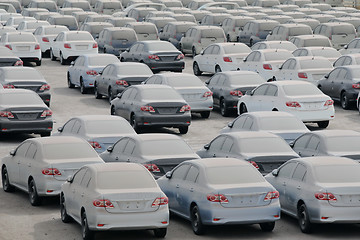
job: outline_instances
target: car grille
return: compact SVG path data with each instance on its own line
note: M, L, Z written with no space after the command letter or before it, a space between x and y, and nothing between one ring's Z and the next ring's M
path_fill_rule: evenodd
M156 108L159 114L174 114L176 113L178 108L176 107L159 107L157 108Z

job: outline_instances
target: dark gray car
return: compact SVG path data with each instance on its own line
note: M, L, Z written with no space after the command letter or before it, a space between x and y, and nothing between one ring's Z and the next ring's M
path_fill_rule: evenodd
M120 61L125 62L142 62L149 66L153 72L164 71L169 71L182 72L185 66L184 55L174 47L171 43L164 41L158 41L141 41L136 43L128 50L120 54Z
M264 41L269 33L277 26L280 24L278 21L270 20L252 20L247 23L239 33L239 39L238 37L239 42L241 42L251 46L256 43L260 41Z
M0 46L0 66L23 66L23 61L18 57L14 54L13 54L11 50L6 47L2 46Z
M179 44L181 39L189 28L197 25L196 23L183 21L179 21L177 22L170 22L166 24L160 32L159 35L160 40L167 41L171 42L176 48L180 50L180 48Z
M187 103L176 90L169 86L153 84L147 85L138 85L130 86L115 98L111 103L111 114L121 116L128 120L135 130L139 131L141 127L151 126L160 127L171 127L178 128L181 134L186 134L191 121L190 107Z

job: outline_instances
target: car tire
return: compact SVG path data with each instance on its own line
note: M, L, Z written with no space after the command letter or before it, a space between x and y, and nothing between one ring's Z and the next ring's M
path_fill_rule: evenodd
M82 238L85 240L90 240L94 239L95 235L94 232L89 229L87 217L85 211L84 211L81 216L81 222Z
M198 206L196 205L191 208L191 223L193 231L196 235L201 235L205 233L205 227L202 222Z
M202 112L200 113L201 117L205 119L209 118L211 112L209 111L205 111L207 112Z
M196 48L194 47L192 47L192 55L193 59L197 54L196 53Z
M202 74L202 72L201 72L197 62L194 62L193 65L193 71L194 75L199 76L203 75Z
M223 97L220 101L220 111L221 115L225 117L229 116L229 111L228 109L225 101Z
M112 115L116 115L115 107L113 105L111 108L110 114Z
M298 221L300 229L303 233L310 233L311 231L312 225L310 221L306 205L303 202L298 208Z
M67 82L68 88L75 88L75 85L71 82L71 78L69 72L67 74Z
M217 73L222 72L222 71L219 65L216 65L215 68L215 73Z
M96 84L95 85L94 90L94 94L96 99L101 99L102 97L102 93L101 95L98 91L98 88Z
M253 46L253 39L250 39L249 47L250 45L250 47Z
M28 187L29 199L32 206L37 206L41 205L41 198L38 194L36 186L34 179L31 179L28 185Z
M240 105L240 114L242 114L248 112L246 105L243 103Z
M36 63L36 66L41 66L42 62L40 59L39 61L34 62Z
M60 52L60 61L61 65L66 65L67 61L63 58L62 52Z
M154 236L158 238L163 238L165 237L167 232L167 228L159 228L161 229L156 229L152 230L154 231Z
M188 132L189 126L181 126L177 129L179 129L180 134L186 134Z
M130 124L137 133L139 133L140 128L139 127L136 121L136 119L135 114L132 114L130 118Z
M52 49L50 49L50 57L51 61L56 61L56 58L53 53Z
M266 222L264 223L260 223L260 227L263 232L272 232L275 226L275 222Z
M108 98L110 105L111 103L111 102L114 98L112 89L110 87L108 90Z
M125 62L125 59L124 58L120 58L120 62Z
M231 42L230 35L227 35L227 42Z
M341 107L346 110L349 109L350 105L350 102L346 94L346 92L342 92L340 98Z
M329 121L320 121L318 122L317 123L318 127L321 128L327 128L329 124Z
M47 137L51 136L51 132L50 131L48 132L44 132L40 133L40 136L43 137Z
M68 223L72 221L72 219L67 213L65 201L65 197L64 197L63 193L61 193L60 200L60 207L61 219L63 223Z
M3 190L6 192L13 192L15 188L10 184L9 177L7 170L8 169L4 166L2 169L2 182Z
M88 90L84 85L82 77L80 79L80 91L82 94L86 94L88 91L86 90Z

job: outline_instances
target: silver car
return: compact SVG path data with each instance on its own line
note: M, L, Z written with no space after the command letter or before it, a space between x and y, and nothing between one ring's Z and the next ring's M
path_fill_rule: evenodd
M169 218L168 199L159 187L154 179L146 168L138 164L132 163L115 163L101 164L86 165L78 171L63 184L61 190L60 202L61 206L61 219L65 224L73 220L82 225L82 239L93 239L96 231L115 230L142 230L153 229L156 237L162 238L166 235Z
M299 225L302 232L306 233L310 233L315 223L360 223L360 199L359 195L360 189L360 164L348 158L336 157L310 157L308 158L300 158L291 160L269 174L265 178L269 182L280 192L280 198L281 210L285 213L298 219Z
M160 187L169 198L169 205L170 211L178 215L191 221L194 233L198 235L203 234L207 226L214 225L241 224L252 224L259 223L262 230L266 232L272 231L275 225L275 221L280 219L280 213L279 194L262 176L253 166L245 161L231 158L220 158L216 159L207 159L193 160L184 162L161 178L157 180Z
M11 151L9 155L3 158L1 162L2 174L2 182L4 191L9 192L13 191L15 187L29 193L29 197L30 203L34 206L41 205L42 197L59 195L61 186L65 181L71 175L84 165L94 163L104 163L92 147L85 140L75 137L66 136L68 137L55 137L33 138L28 139L21 143L16 149Z

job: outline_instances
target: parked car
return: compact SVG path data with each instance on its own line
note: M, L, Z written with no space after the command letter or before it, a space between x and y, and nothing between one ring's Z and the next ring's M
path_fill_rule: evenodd
M285 112L273 111L259 111L257 112L245 113L239 116L235 119L227 124L228 125L221 130L221 133L233 132L250 131L266 131L282 137L288 144L292 143L295 139L305 133L309 132L309 130L302 121L297 118L293 115L289 113Z
M267 35L266 40L267 41L277 40L288 41L291 37L301 35L308 35L313 33L311 27L307 25L303 24L296 24L284 23L286 24L281 24L277 26Z
M93 10L93 9L90 4L89 1L85 0L65 0L62 6L62 8L79 8L83 10L84 11L92 12Z
M310 26L313 31L320 23L320 21L315 19L309 18L305 18L306 15L301 13L302 15L297 18L296 19L293 15L294 19L288 21L287 23L305 24L306 25ZM295 12L295 14L300 14L300 12ZM287 12L286 14L288 15L291 14Z
M124 25L126 26L123 27L135 29L134 30L137 35L138 41L142 41L159 40L158 33L158 29L157 29L155 24L148 22L130 22Z
M65 31L69 31L69 30L66 26L54 25L50 25L48 26L41 26L37 28L34 32L34 36L35 36L39 44L41 49L42 55L46 55L50 53L50 47L51 43L59 33Z
M277 26L281 23L271 20L252 20L248 22L247 22L241 31L239 32L238 41L246 44L251 47L254 44L261 41L264 41L269 33Z
M208 227L220 225L251 224L260 224L262 231L269 232L273 230L276 222L280 217L279 193L267 182L266 182L259 172L250 164L242 160L230 158L219 158L217 159L209 159L193 160L184 162L161 178L157 181L160 187L169 198L169 207L171 212L191 221L191 225L195 234L200 235L204 233ZM189 188L193 190L188 191Z
M340 56L335 62L334 60L333 66L335 67L351 65L360 65L360 53L356 53L352 54L348 54Z
M360 53L360 38L356 38L352 40L346 45L341 49L339 51L342 55L356 53Z
M178 21L171 21L165 25L162 31L160 31L159 36L160 40L167 41L168 41L174 45L177 49L181 50L179 45L181 39L189 28L197 25L198 24L192 22Z
M130 29L132 28L116 27L108 27L110 28L106 28L100 32L99 37L99 38L95 40L98 42L99 50L101 50L105 53L109 53L119 57L120 53L131 47L134 43L138 41L137 35L135 31L136 30Z
M42 26L46 26L50 25L49 22L43 20L39 20L33 21L34 20L26 21L27 20L20 22L17 28L18 31L23 32L28 32L33 33L38 27Z
M55 12L59 9L58 8L55 1L49 0L31 0L27 8L31 8L46 9L51 12Z
M191 113L200 113L202 118L209 118L211 112L213 108L213 102L212 93L204 84L200 79L192 74L182 73L165 73L163 74L157 74L153 75L144 81L143 84L156 84L167 85L173 87L184 99L190 106L191 110Z
M334 119L335 115L334 107L331 98L320 91L314 84L303 81L289 80L279 81L265 83L260 85L248 94L240 98L238 102L238 111L239 115L246 112L261 111L283 111L288 112L294 115L305 123L310 122L315 122L321 128L326 128L328 125L330 120Z
M23 61L18 57L8 48L4 46L0 46L0 66L23 66Z
M123 9L123 5L122 7L121 1L115 0L99 0L95 2L93 10L98 13L101 14L112 14L116 12L121 12Z
M125 62L141 62L149 66L150 69L154 72L165 70L169 71L182 72L185 66L184 55L171 44L171 43L164 41L139 41L132 46L129 50L124 52L120 54L120 61Z
M226 36L228 42L237 42L240 30L244 27L247 22L251 20L255 20L255 18L247 16L230 16L232 17L225 18L221 26L223 29Z
M295 57L304 56L319 56L327 58L331 63L334 63L335 60L341 56L341 54L335 49L331 47L302 47L304 48L299 48L293 52L293 54Z
M298 219L299 226L302 232L306 233L310 233L316 223L358 223L360 220L356 215L360 210L358 203L355 199L360 189L360 181L359 176L360 168L359 163L347 158L333 157L310 157L308 158L300 158L291 160L286 163L266 176L266 180L274 186L279 191L281 208L283 212Z
M27 20L28 21L36 21L36 19L32 17L18 16L10 16L12 17L8 18L4 25L5 26L9 26L17 28L20 22Z
M193 62L193 70L194 74L198 76L205 72L215 73L225 71L234 71L240 69L240 64L243 60L252 50L246 45L242 43L216 43L210 45L206 48L198 55L194 57Z
M0 39L1 41L1 37L4 33L9 32L17 32L16 28L8 26L0 26ZM1 18L1 14L0 16Z
M105 22L109 22L109 23L113 24L114 27L124 27L127 23L132 22L136 22L136 20L132 18L126 17L115 17L105 20Z
M229 71L227 72L221 72L217 73L211 78L205 82L210 90L213 94L214 107L219 108L222 116L227 116L231 113L237 108L237 104L239 97L245 95L246 91L249 91L266 81L258 74L254 72L246 71Z
M136 86L131 86L126 89L111 102L111 114L121 116L128 120L135 130L140 131L142 127L173 127L178 128L181 134L186 134L188 130L191 120L190 107L184 99L171 86L157 85L134 85Z
M72 63L68 69L67 74L67 83L69 88L73 88L76 86L80 87L80 91L83 95L88 92L94 88L94 83L97 75L100 74L107 65L113 63L120 62L117 57L111 54L84 54L86 55L81 55Z
M360 69L357 65L352 65L350 66L345 66L337 67L328 74L323 77L318 83L318 88L324 93L332 98L333 100L340 101L341 107L344 109L349 109L356 101L358 94L360 91L360 82L358 78Z
M170 22L177 21L174 18L170 17L150 17L152 18L148 18L144 21L154 23L156 26L158 30L158 31L159 36L161 32L162 32L165 25Z
M86 31L90 33L94 39L97 39L99 36L99 34L103 29L112 27L114 26L110 23L104 22L89 22L82 24L80 28L79 27L79 31Z
M94 84L95 98L99 99L104 96L108 97L110 103L118 94L122 92L130 86L139 84L152 75L152 73L148 66L142 63L134 63L131 62L127 63L116 63L108 64L101 73L96 76Z
M93 239L97 231L114 230L131 230L135 229L144 230L153 230L155 237L164 238L166 234L169 221L168 199L149 172L143 167L135 163L111 163L107 164L94 164L85 166L82 168L62 186L60 200L61 218L64 223L67 223L74 219L77 223L81 224L83 239Z
M156 11L156 9L151 7L137 7L132 9L127 13L127 17L129 17L133 18L138 22L143 22L145 19L145 17L149 12Z
M333 47L331 42L328 37L321 35L317 35L313 34L315 35L307 35L295 36L288 40L291 42L299 48L304 47L311 47L315 46L326 47Z
M268 49L284 49L289 51L293 51L297 49L297 47L292 43L288 41L263 41L261 42L255 43L251 48L251 50L255 50Z
M248 161L263 174L266 174L277 168L282 164L291 159L299 157L291 148L284 139L276 135L267 132L243 131L241 132L223 133L214 138L211 142L207 144L196 153L202 158L236 158Z
M48 22L52 25L61 25L66 26L69 30L74 31L78 30L78 23L75 17L70 15L50 15L47 19ZM77 9L76 11L78 11Z

